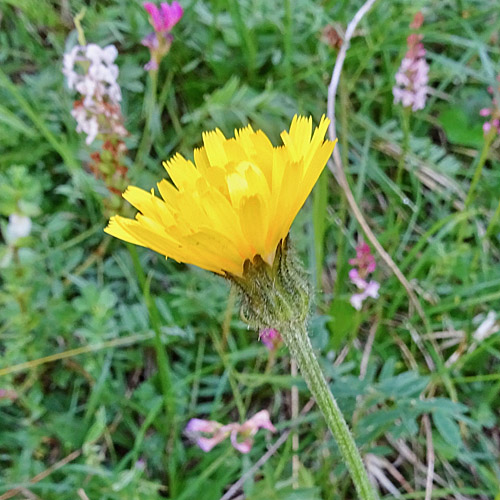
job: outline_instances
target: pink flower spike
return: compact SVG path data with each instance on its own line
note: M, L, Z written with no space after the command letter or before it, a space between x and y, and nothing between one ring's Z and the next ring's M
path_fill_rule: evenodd
M491 113L491 109L489 108L483 108L479 111L479 115L483 117L489 116Z
M483 125L483 131L484 133L488 133L491 129L491 123L489 122L485 122Z
M179 21L183 15L183 9L178 2L174 1L171 6L166 2L162 2L160 6L162 15L163 27L162 31L170 31Z
M143 5L144 9L149 13L150 17L150 22L153 27L155 31L161 32L163 23L162 20L162 16L159 9L154 3L150 2L144 2Z

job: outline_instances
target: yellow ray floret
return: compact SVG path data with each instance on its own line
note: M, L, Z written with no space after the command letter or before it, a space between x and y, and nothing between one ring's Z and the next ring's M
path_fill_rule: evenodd
M117 216L112 217L105 231L109 234L128 242L146 247L176 261L195 265L219 274L231 273L236 276L242 276L244 261L259 255L271 265L279 242L285 238L295 217L311 191L333 150L335 143L324 139L330 121L323 116L318 127L312 132L312 118L294 116L289 131L281 134L283 146L274 147L262 131L255 132L250 126L235 131L235 138L226 139L220 129L202 134L204 147L194 150L194 163L177 154L163 164L171 180L161 180L157 187L162 198L131 185L122 196L139 211L135 220Z

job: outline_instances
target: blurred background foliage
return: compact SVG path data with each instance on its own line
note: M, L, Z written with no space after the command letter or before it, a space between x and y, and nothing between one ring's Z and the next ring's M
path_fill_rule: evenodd
M238 498L297 500L353 498L354 493L336 447L316 409L292 419L290 389L296 383L301 393L301 406L308 402L304 384L291 375L286 349L273 356L241 322L227 283L209 273L170 261L142 248L134 251L104 235L106 187L89 173L90 153L70 114L74 97L66 88L61 70L63 53L77 42L72 18L86 7L82 24L88 42L117 45L126 126L130 182L148 189L165 174L160 162L178 150L188 158L201 141L201 132L218 126L225 134L248 123L265 131L275 144L295 113L311 114L317 122L326 109L326 91L337 52L323 35L329 25L341 34L361 3L344 1L181 0L186 14L175 28L173 47L159 70L158 100L150 107L151 82L143 68L149 53L140 40L151 30L141 2L121 0L92 1L0 0L0 226L4 235L8 216L18 209L33 220L33 231L14 250L5 242L0 249L0 499L12 488L22 488L16 498L71 499L219 499L264 453L276 438L259 432L250 455L241 456L225 442L206 455L181 433L192 416L233 422L266 407L280 433L291 427L299 432L299 488L293 488L291 437L254 475L249 475ZM383 498L424 498L428 459L425 415L429 416L435 463L433 498L492 499L500 495L500 373L500 265L498 210L500 187L498 140L492 144L473 200L465 206L466 194L484 142L479 110L492 104L487 90L500 72L500 12L495 3L475 0L378 2L359 26L348 52L337 101L339 143L354 194L376 235L414 286L425 311L425 322L410 308L405 290L379 260L380 298L355 311L348 302L354 290L346 276L360 232L342 193L329 171L324 173L291 232L317 290L310 334L332 387L362 449ZM394 76L405 52L410 20L419 9L425 16L422 32L429 62L431 92L425 109L411 115L407 149L404 153L403 112L393 101ZM172 394L165 411L153 340L157 328L169 360ZM133 161L143 133L149 137L151 150L142 166Z

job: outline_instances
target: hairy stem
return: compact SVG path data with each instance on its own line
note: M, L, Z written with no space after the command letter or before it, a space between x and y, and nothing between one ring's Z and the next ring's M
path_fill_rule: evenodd
M376 498L365 468L353 437L341 412L328 386L315 355L304 324L296 323L290 323L289 330L281 332L293 358L297 361L300 371L316 401L339 447L342 456L345 461L359 496L363 500L372 500Z

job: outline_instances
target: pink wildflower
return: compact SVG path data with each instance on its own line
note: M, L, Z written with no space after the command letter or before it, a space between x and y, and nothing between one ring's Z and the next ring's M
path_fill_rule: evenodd
M150 16L150 22L156 32L160 33L169 32L179 21L183 15L183 9L177 1L173 1L171 5L166 2L162 2L159 9L154 3L149 2L145 2L143 6Z
M0 400L3 399L9 399L12 401L14 401L18 397L16 392L12 390L8 389L0 389Z
M361 269L366 271L366 273L372 273L376 268L376 264L374 256L371 254L371 250L368 244L362 241L356 248L356 258L350 259L349 264L353 266L357 266Z
M429 68L425 58L426 52L421 41L423 35L411 34L407 39L407 44L408 50L395 77L396 84L393 88L394 104L401 102L404 107L411 107L413 111L424 109L428 90L428 74ZM423 17L420 12L416 14L410 27L415 28L419 28L423 21Z
M213 447L229 437L233 447L242 453L246 454L250 451L253 445L253 438L260 428L266 429L272 432L277 432L271 422L268 410L262 410L242 424L234 423L223 425L216 421L211 421L194 418L189 421L185 429L186 434L195 440L197 445L205 452L210 451Z
M171 5L166 2L162 2L159 9L154 3L149 2L145 2L143 6L150 16L150 22L155 32L149 34L142 40L142 44L150 49L151 58L144 68L149 71L158 69L160 61L169 51L173 41L173 37L170 32L183 16L183 9L177 1L173 1Z
M361 242L356 248L356 258L350 259L349 263L356 267L350 270L349 277L351 281L361 292L356 294L353 294L350 299L351 305L357 310L361 309L363 301L369 297L378 298L378 292L380 287L379 283L373 280L367 281L367 277L376 269L376 265L374 257L371 253L370 247L365 242Z
M495 131L495 134L500 134L500 108L498 105L497 99L493 97L492 100L492 106L489 108L482 108L479 112L480 117L490 117L490 119L483 124L483 131L485 135L490 133L491 129ZM494 94L494 88L490 85L487 90L489 94ZM500 82L500 75L498 75L496 80ZM500 92L500 86L496 89Z
M275 350L279 347L282 342L282 338L279 332L272 328L266 328L260 331L259 338L266 347L271 351Z

